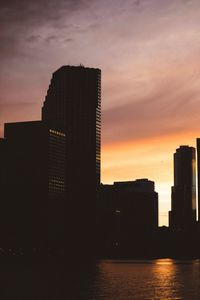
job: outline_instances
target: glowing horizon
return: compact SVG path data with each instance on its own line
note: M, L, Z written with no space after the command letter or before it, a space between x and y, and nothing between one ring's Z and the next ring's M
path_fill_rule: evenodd
M187 132L187 135L180 133L177 135L172 135L165 137L157 137L151 140L129 141L123 143L107 146L103 146L102 153L102 183L106 183L110 184L116 181L123 181L133 180L141 178L147 178L155 182L155 191L158 192L159 198L159 226L168 225L168 212L171 207L171 188L173 185L173 154L180 145L187 145L195 147L196 141L196 137L194 133ZM159 153L154 150L158 147Z

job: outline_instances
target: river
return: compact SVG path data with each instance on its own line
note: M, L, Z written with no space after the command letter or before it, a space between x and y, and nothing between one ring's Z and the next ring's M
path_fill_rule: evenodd
M74 299L79 300L127 300L131 299L140 300L160 300L175 299L200 300L200 260L183 261L168 259L156 259L158 260L137 261L103 260L83 268L75 268L69 272L68 267L62 268L49 265L48 269L37 265L29 267L15 266L4 267L0 269L0 299L41 300L70 300Z

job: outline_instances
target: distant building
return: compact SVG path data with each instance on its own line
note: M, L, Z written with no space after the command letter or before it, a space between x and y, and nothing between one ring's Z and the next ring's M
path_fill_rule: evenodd
M32 247L35 246L45 246L50 243L55 243L55 238L58 244L64 226L64 222L62 214L64 205L65 185L65 155L66 139L65 134L57 130L51 129L44 125L42 121L10 123L5 124L5 141L7 149L5 157L6 168L5 179L4 208L3 212L8 220L4 220L4 224L6 224L7 234L13 241L14 245L18 244L20 246L24 245Z
M140 232L146 233L155 231L158 227L158 195L154 189L154 182L150 181L147 179L138 179L134 181L122 182L114 182L115 195L116 203L119 208L120 212L121 225L123 228L123 232L131 233L135 233Z
M200 223L200 138L197 138L197 168L198 184L198 220Z
M110 235L112 239L112 242L131 242L136 238L142 238L147 235L152 234L158 229L158 195L154 189L154 182L150 181L147 179L139 179L134 181L120 182L116 182L112 185L101 185L101 191L100 204L101 208L98 213L102 213L102 229L105 219L107 223L107 228L105 232L111 231Z
M66 206L65 210L66 218L66 249L70 250L74 252L75 248L80 254L80 246L83 252L90 252L95 237L96 192L100 184L100 145L101 123L101 72L99 69L89 68L82 66L71 66L67 65L60 68L56 71L53 74L42 110L42 120L50 127L56 128L67 135L65 156L66 162L65 168L66 176Z
M196 221L196 169L195 165L196 163L195 152L195 148L187 146L180 146L180 148L176 149L176 153L174 153L174 185L172 188L172 193L171 212L169 212L169 219L170 227L177 230L189 230L193 226Z

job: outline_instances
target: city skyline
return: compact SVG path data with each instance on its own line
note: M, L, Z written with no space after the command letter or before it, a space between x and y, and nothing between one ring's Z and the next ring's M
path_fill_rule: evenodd
M188 1L164 1L152 0L148 1L100 1L59 1L55 7L53 1L44 2L36 1L34 6L30 1L3 5L1 21L3 30L1 51L2 55L1 91L0 108L0 136L3 136L3 123L40 119L40 107L44 98L49 80L49 75L61 65L82 63L87 66L98 67L102 70L102 102L103 106L102 151L102 183L110 183L114 181L133 180L137 178L148 178L156 182L156 190L159 194L160 214L160 225L167 224L167 213L170 208L171 196L171 187L173 183L173 159L172 154L179 145L186 145L195 146L195 140L200 134L199 117L200 112L199 103L200 86L199 81L199 50L200 6L199 1L194 0Z
M171 211L169 211L169 227L159 226L158 221L159 203L154 181L145 178L141 178L134 181L115 181L113 185L106 184L100 184L100 159L101 115L101 70L87 67L66 65L61 67L53 73L47 93L42 108L42 120L25 122L5 123L4 130L4 139L0 140L0 145L2 165L1 176L1 189L3 198L1 216L2 238L1 242L4 248L9 245L14 248L21 246L27 247L30 251L34 249L55 251L55 255L62 254L82 259L108 256L129 257L172 257L188 255L192 257L198 257L199 253L198 247L193 246L198 242L199 223L196 219L196 161L195 148L183 145L178 148L174 154L174 184L172 188ZM81 254L78 248L81 244ZM199 164L197 164L199 178ZM196 160L199 162L199 154ZM150 242L151 246L146 249ZM199 153L197 138L197 149Z

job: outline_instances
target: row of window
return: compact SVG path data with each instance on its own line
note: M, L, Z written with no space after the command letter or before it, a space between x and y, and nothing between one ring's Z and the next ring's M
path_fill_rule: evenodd
M49 132L59 136L61 136L65 137L66 135L65 134L58 131L57 131L50 129ZM50 136L52 136L51 133Z

